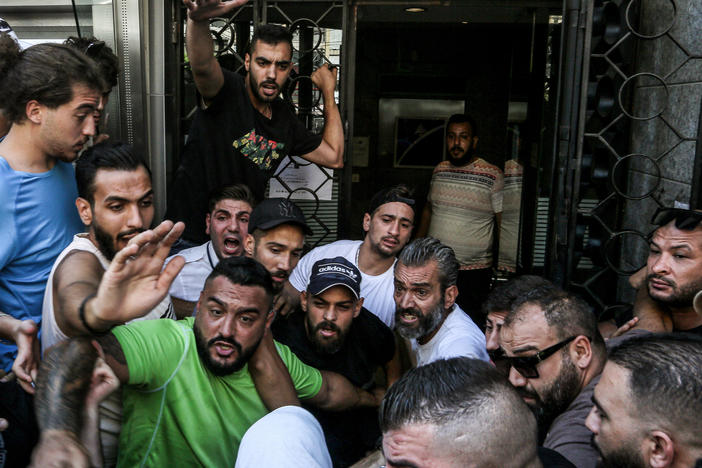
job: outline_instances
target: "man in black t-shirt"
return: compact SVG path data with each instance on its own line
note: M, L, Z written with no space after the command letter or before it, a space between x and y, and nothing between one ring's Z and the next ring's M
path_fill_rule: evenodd
M272 329L274 338L290 347L300 360L321 370L331 371L341 374L358 387L369 390L374 388L374 376L378 367L386 365L394 355L395 346L393 332L374 315L362 307L363 300L360 296L361 274L355 266L343 257L318 260L313 266L307 290L301 293L301 307L305 313L296 313L280 318L273 323ZM372 409L330 413L313 408L307 408L316 416L322 426L334 466L349 466L364 456L366 452L373 449L380 435L376 410ZM382 387L373 392L383 392Z
M255 30L249 51L245 56L246 77L222 69L214 56L208 23L211 18L224 16L247 0L184 0L188 13L186 42L189 60L202 105L195 115L181 162L171 187L167 215L168 219L185 221L187 227L182 238L197 244L207 241L201 221L207 213L207 194L215 188L236 183L246 183L259 201L263 199L267 182L286 155L298 155L309 161L330 168L341 168L343 164L344 137L340 115L334 97L337 71L326 65L319 68L310 76L323 96L325 125L322 136L311 134L279 95L292 70L292 36L289 30L276 25L260 25Z

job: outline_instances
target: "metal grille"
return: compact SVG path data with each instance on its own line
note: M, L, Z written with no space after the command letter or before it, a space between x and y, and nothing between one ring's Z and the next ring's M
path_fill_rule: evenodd
M700 55L693 54L675 35L675 25L681 20L675 0L629 1L596 1L586 13L591 37L586 33L583 41L585 61L582 70L579 141L573 164L564 164L573 177L572 192L565 186L565 195L572 197L570 221L557 218L556 222L570 222L569 258L560 257L558 261L566 272L564 282L571 287L581 289L600 312L611 309L617 302L633 300L633 293L625 279L644 265L647 252L647 237L654 227L648 223L656 207L690 202L690 193L681 182L690 183L691 166L694 162L694 149L698 141L697 132L675 116L676 87L683 76L682 70ZM676 63L658 58L663 52L680 57ZM686 153L687 161L681 164L681 155ZM585 198L593 199L591 203L581 203Z

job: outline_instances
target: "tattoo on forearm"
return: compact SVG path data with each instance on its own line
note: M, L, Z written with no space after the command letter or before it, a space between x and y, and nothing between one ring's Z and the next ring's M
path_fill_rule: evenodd
M92 374L98 354L90 339L84 338L76 338L58 344L46 353L37 379L37 389L35 401L36 414L39 426L42 431L53 429L67 430L79 436L82 425L82 411L90 385Z

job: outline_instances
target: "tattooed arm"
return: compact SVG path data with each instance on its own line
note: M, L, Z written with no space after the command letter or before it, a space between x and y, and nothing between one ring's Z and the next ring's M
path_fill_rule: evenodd
M88 453L80 441L83 424L83 410L90 387L93 374L99 354L98 345L104 354L104 358L122 384L128 381L129 375L125 357L119 343L113 333L97 338L98 344L88 338L75 338L58 344L46 352L39 371L35 401L36 416L41 432L40 441L33 454L31 466L40 467L65 466L77 467L90 466Z

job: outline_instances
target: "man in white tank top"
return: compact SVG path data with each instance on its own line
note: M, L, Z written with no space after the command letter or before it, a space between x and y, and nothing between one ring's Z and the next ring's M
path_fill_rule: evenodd
M42 314L42 351L59 342L77 335L97 335L108 332L114 326L135 320L166 318L176 318L168 295L142 317L123 316L128 307L119 310L102 310L100 282L116 253L126 247L130 239L150 228L154 216L153 195L150 173L142 159L134 154L130 145L116 143L104 143L89 148L76 164L76 177L79 196L76 202L79 215L89 232L75 235L72 242L59 255L50 273L44 298ZM121 424L121 397L118 391L100 404L100 433L105 467L116 464L119 433ZM155 245L146 248L159 248Z

